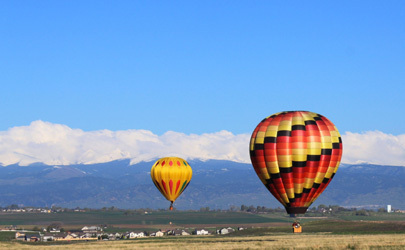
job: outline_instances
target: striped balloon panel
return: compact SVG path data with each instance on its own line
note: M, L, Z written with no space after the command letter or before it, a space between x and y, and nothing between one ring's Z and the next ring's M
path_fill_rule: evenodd
M250 142L250 156L255 172L266 187L277 200L286 207L306 207L310 206L326 187L337 171L342 155L342 143L340 135L333 123L323 116L312 112L304 111L288 111L275 114L266 118L258 124L252 134Z
M154 184L157 188L168 201L174 202L179 196L186 188L190 182L192 175L192 170L189 164L184 160L180 158L176 157L166 157L162 158L155 162L151 169L151 177Z

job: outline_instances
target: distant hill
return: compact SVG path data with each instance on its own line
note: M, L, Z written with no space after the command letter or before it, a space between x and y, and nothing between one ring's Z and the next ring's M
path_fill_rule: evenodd
M131 166L129 161L123 160L100 164L86 165L52 166L40 164L25 166L12 165L0 168L0 206L15 204L30 206L50 206L99 208L115 206L121 208L167 208L169 204L156 189L151 180L149 171L154 162L142 162ZM228 208L233 205L238 206L243 204L256 206L277 207L281 206L260 182L251 165L227 161L213 160L206 161L193 160L189 161L193 169L193 177L189 186L175 203L175 207L182 210L189 209L198 209L202 207L210 207L211 209ZM398 209L405 209L405 199L400 198L405 191L405 167L370 165L363 165L344 165L340 167L335 177L329 186L314 204L368 207L384 207L389 204Z

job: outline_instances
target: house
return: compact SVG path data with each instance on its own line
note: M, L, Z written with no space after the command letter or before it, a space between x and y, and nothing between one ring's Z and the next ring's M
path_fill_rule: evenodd
M20 232L16 232L15 235L16 240L18 237L22 237L23 235L25 238L25 233Z
M118 233L111 233L109 234L108 235L108 239L111 240L115 240L120 239L122 238L122 234Z
M53 235L54 240L57 241L61 240L65 240L65 239L67 235L67 233L65 232L61 233L58 233Z
M50 228L49 232L52 233L60 233L61 232L59 228Z
M76 235L75 234L71 235L73 234L67 234L64 238L64 240L71 240L77 238L75 237Z
M176 236L178 236L182 234L182 230L178 229L174 229L176 230L171 230L168 234Z
M81 231L85 233L97 233L99 231L103 231L101 227L95 226L86 226L82 228Z
M20 236L16 237L16 240L19 241L25 241L26 240L25 235L24 236Z
M36 242L41 240L41 235L38 233L35 233L31 234L26 234L25 236L25 240L28 241L32 242Z
M53 241L54 239L54 234L50 233L44 233L42 236L41 242L42 241L46 242L49 241Z
M131 232L127 234L127 238L128 238L132 239L137 238L145 237L145 233L143 232Z
M122 234L117 232L118 233L115 233L116 240L117 239L121 239L122 238Z
M17 232L16 231L15 238L16 240L21 241L25 241L26 240L25 235L25 233Z
M191 234L189 233L184 230L182 230L181 235L183 236L187 236Z
M161 231L157 231L159 232L151 233L150 236L158 237L160 237L164 236L164 233Z
M195 229L194 233L196 234L194 235L209 235L209 232L207 230L203 229Z
M227 234L235 231L233 228L229 227L228 228L224 228L217 230L217 234Z
M16 232L15 237L16 240L21 241L27 241L34 242L39 241L41 240L41 236L40 233L29 233L29 234L21 232Z

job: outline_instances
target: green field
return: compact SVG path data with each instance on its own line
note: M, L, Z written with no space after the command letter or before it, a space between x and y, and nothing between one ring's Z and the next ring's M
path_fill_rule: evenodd
M79 228L86 225L105 225L109 227L119 228L120 226L126 228L158 228L164 225L171 225L179 227L194 225L199 225L202 227L210 225L247 225L251 224L280 223L289 223L290 219L285 216L264 217L260 215L247 213L229 212L186 212L172 211L152 212L147 214L143 213L136 213L127 215L121 211L91 211L87 212L78 212L48 213L4 213L0 214L0 224L5 226L16 225L21 228L38 227L45 227L56 222L67 228Z
M155 211L147 213L126 213L123 211L110 211L96 210L98 211L76 212L46 213L0 213L0 225L6 226L13 225L26 228L29 226L45 227L55 222L59 223L64 227L70 228L74 227L78 228L85 225L104 225L117 228L121 227L128 228L153 228L165 225L172 225L177 227L194 226L202 227L206 226L241 225L248 227L259 227L277 223L279 225L271 230L279 230L284 231L283 227L288 228L295 218L290 218L286 213L275 213L257 214L241 212L208 212L186 211ZM313 217L309 216L296 218L305 226L307 232L327 232L342 233L346 231L365 232L373 231L378 232L393 232L404 229L403 225L405 222L405 214L397 213L376 213L369 216L355 216L349 213L340 213L342 214L331 216ZM389 224L392 230L384 227Z
M348 212L341 213L337 215L319 216L308 216L296 218L291 218L285 213L278 213L256 214L241 212L201 212L179 211L156 211L146 214L141 212L128 214L123 211L100 211L53 213L49 214L39 213L0 213L0 223L4 226L17 225L21 228L45 227L51 223L58 222L67 230L76 230L85 225L108 225L107 232L119 232L126 231L132 228L151 232L156 229L195 228L206 228L211 231L224 226L236 227L241 225L248 229L225 235L213 235L204 237L194 236L167 236L160 238L155 237L132 240L124 240L113 242L86 242L82 241L70 242L49 242L23 243L13 241L15 232L0 232L0 248L22 249L27 248L39 248L56 246L61 249L105 249L131 249L135 248L156 249L162 248L169 249L187 249L191 248L206 249L246 249L279 248L288 249L303 248L318 249L322 248L333 249L399 249L405 247L405 214L395 213L374 213L368 216L356 216ZM295 220L299 220L303 228L303 234L292 234L291 223Z

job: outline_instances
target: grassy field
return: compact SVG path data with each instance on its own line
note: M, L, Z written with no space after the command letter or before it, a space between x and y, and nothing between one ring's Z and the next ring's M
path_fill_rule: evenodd
M154 212L147 214L136 214L126 215L121 211L94 211L79 213L75 212L48 214L0 214L0 223L4 225L19 225L27 228L35 226L45 226L53 222L61 222L65 229L76 229L86 225L100 225L107 224L110 231L125 231L131 228L150 230L154 229L195 228L200 227L213 229L225 226L245 226L249 229L226 235L213 235L204 237L194 236L168 236L160 238L145 238L133 240L87 242L41 243L25 243L10 241L15 234L11 232L0 232L0 249L121 249L261 249L265 248L280 249L405 249L405 214L376 214L372 216L353 216L349 214L343 214L336 216L289 218L285 213L263 214L257 214L230 212L183 212L179 211L171 212ZM300 220L303 227L303 234L292 234L291 223L296 219Z
M405 235L401 234L354 235L342 235L322 234L318 233L314 234L302 233L304 234L273 234L258 236L240 237L242 236L224 237L169 237L137 240L117 241L104 241L77 243L70 243L62 245L46 244L48 245L38 244L24 244L12 242L6 243L0 242L0 249L101 249L405 249Z
M220 225L246 225L250 224L283 223L289 223L289 217L264 217L256 214L229 212L182 212L172 211L154 212L146 214L136 214L126 215L121 211L92 211L88 212L76 212L54 213L47 214L43 213L32 214L28 213L6 213L0 214L0 225L17 225L24 228L31 228L35 226L40 227L45 227L55 222L61 223L63 227L69 229L80 228L86 225L105 225L117 229L118 227L127 228L136 228L140 229L157 228L168 225L181 227L185 227L193 225L205 226Z

